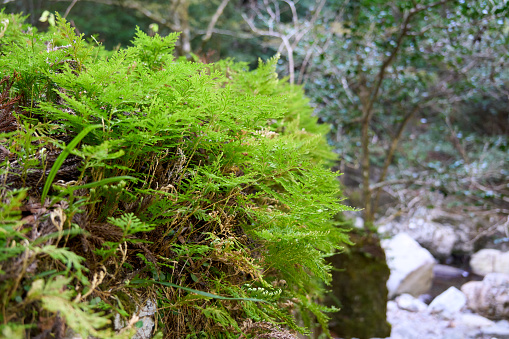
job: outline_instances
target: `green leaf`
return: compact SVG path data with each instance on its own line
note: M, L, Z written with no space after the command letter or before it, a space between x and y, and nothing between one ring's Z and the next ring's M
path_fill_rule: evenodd
M194 282L198 282L199 280L199 279L195 274L191 273L190 275L191 277Z

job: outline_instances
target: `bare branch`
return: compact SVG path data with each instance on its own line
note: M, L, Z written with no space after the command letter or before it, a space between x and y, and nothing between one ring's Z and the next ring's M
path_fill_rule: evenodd
M409 32L408 31L407 36L411 36L415 37L416 36L420 36L424 34L432 29L446 29L448 28L444 26L434 25L428 25L421 30L417 32Z
M242 12L242 16L245 21L253 32L260 36L270 36L280 38L282 38L280 33L269 30L261 30L255 26L254 22L252 19L248 18L246 14Z
M292 14L292 28L287 32L274 30L274 22L280 23L280 11L278 1L272 0L274 7L274 11L269 0L264 0L263 3L265 7L264 9L269 18L263 16L259 9L253 5L253 11L259 19L265 22L269 30L263 30L257 27L253 16L249 17L243 12L242 17L254 33L261 36L268 36L281 39L281 43L278 49L279 54L284 48L287 53L288 62L289 78L290 83L295 83L295 77L294 50L305 35L312 29L320 14L327 0L316 0L317 6L310 20L303 25L299 25L299 20L295 2L292 0L281 0L288 5ZM301 68L301 75L298 82L302 81L303 72L312 55L312 51L310 55L308 52L304 65Z
M303 37L308 33L310 29L314 27L314 25L318 18L326 2L326 0L320 0L322 1L318 4L312 17L307 25L305 25L303 29L298 31L295 36L294 43L292 47L295 49L298 44Z
M318 42L316 40L311 47L307 50L306 54L301 66L298 79L297 82L297 84L301 84L303 79L303 77L307 67L309 61L313 55L315 51L315 48Z
M294 26L297 27L298 25L298 16L294 1L288 0L282 0L286 3L287 3L291 10L292 14L292 21Z
M424 185L428 184L424 181L408 179L399 179L397 180L392 180L379 182L375 184L370 186L369 189L373 191L384 187L389 186L400 184L409 184Z
M389 148L382 168L382 172L379 179L379 182L383 182L387 174L388 168L391 163L393 159L395 151L401 139L402 134L407 125L414 116L417 111L419 110L419 106L415 106L412 110L408 112L399 126L396 134L392 140ZM375 200L374 205L374 211L376 211L379 203L380 195L380 189L378 188L376 192Z
M82 0L84 1L98 3L108 5L118 6L122 7L136 10L148 18L156 22L161 25L169 28L174 31L180 31L181 29L180 27L175 25L164 18L160 16L146 8L145 4L134 1L107 0ZM70 2L75 0L52 0L58 2Z
M207 28L207 30L205 36L201 40L205 42L209 40L214 30L214 28L219 18L222 14L225 8L229 2L231 0L223 0L212 17Z
M252 39L256 37L255 35L242 32L228 30L222 29L213 28L211 31L211 34L217 34L231 36L238 38L245 39ZM197 35L203 35L207 34L207 30L196 30L194 33Z
M63 18L65 19L71 10L77 2L79 0L73 0L72 2L67 8L64 14Z

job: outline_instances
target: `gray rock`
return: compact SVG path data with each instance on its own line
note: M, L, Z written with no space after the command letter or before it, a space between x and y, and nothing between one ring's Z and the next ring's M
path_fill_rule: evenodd
M145 305L140 311L138 315L141 319L141 317L151 316L155 314L157 310L157 307L155 301L151 300L147 300L147 301Z
M157 309L156 302L153 300L147 300L144 306L138 311L136 315L140 319L136 322L140 321L143 323L141 327L137 329L135 335L130 339L148 339L152 337L152 332L155 324L152 316L156 313ZM123 328L127 325L123 319L117 314L114 320L114 329L119 330Z
M470 263L471 268L473 272L479 275L485 276L489 273L500 273L509 274L509 252L502 252L498 250L494 249L483 249L473 254Z
M406 293L401 295L396 298L396 302L399 308L405 310L412 312L420 312L424 311L429 307L425 303L418 299Z
M428 291L431 286L433 275L433 268L435 261L432 255L427 250L422 247L406 233L400 233L393 238L382 241L382 246L386 252L387 262L391 272L387 284L389 292L389 298L405 293L417 296Z
M435 298L429 305L428 310L432 313L440 313L444 318L448 319L452 319L465 307L467 300L465 295L461 291L454 287L451 287Z
M481 281L472 281L464 284L461 288L467 299L467 307L473 311L487 318L494 320L509 319L509 275L498 273L490 273Z
M148 339L152 338L152 332L155 324L153 319L150 317L144 317L140 319L143 323L142 327L138 329L136 333L131 339Z

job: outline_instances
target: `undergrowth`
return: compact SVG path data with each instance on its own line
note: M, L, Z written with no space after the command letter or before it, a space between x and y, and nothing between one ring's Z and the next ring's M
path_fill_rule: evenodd
M137 313L148 301L157 305L154 333L160 337L189 338L222 338L286 336L298 332L305 333L318 322L326 330L328 310L318 303L325 284L330 281L329 267L323 260L348 241L344 231L333 226L332 217L348 207L341 205L336 175L323 163L333 156L322 137L327 127L317 125L301 89L278 79L275 70L277 56L249 72L246 65L227 60L210 65L172 58L172 51L179 34L150 37L138 29L132 47L110 53L76 35L70 25L57 15L57 25L44 34L25 24L23 16L0 13L0 37L0 313L0 334L7 338L61 338L73 331L85 337L110 338L130 337L141 324ZM112 326L114 315L120 315L124 328Z

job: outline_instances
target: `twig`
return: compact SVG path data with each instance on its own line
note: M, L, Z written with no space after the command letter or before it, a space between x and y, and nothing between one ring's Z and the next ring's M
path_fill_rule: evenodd
M65 19L70 12L71 10L77 2L79 0L73 0L72 2L67 8L63 17Z
M237 32L229 30L213 28L210 33L217 34L231 36L242 39L251 39L255 38L255 35L242 32ZM194 32L197 35L203 35L207 34L207 30L198 30Z
M402 134L410 120L412 119L419 108L419 106L417 106L406 114L403 120L399 125L398 130L396 134L392 140L386 156L380 177L379 182L383 182L387 174L388 168L392 162L394 155L396 149L401 139ZM380 189L378 188L376 193L374 207L375 212L379 204L380 194Z
M427 183L424 181L409 179L398 179L396 180L391 180L387 181L379 182L373 185L370 185L369 189L373 191L374 190L382 188L386 186L401 184L409 184L424 185Z
M214 30L214 28L219 18L222 14L225 8L228 4L230 0L223 0L212 17L207 28L207 30L205 35L202 39L203 43L209 40Z

